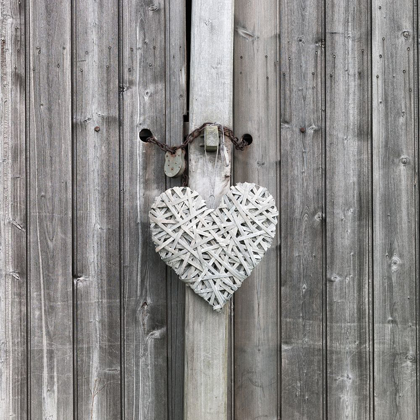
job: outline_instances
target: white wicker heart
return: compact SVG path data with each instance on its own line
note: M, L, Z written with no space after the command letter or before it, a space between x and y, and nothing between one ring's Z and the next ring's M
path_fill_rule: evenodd
M249 183L233 185L227 194L223 196L221 203L217 209L208 209L205 202L198 193L187 187L177 187L169 189L157 197L150 211L152 239L161 258L178 274L181 279L217 311L221 309L261 260L271 243L275 235L278 213L273 196L265 188Z

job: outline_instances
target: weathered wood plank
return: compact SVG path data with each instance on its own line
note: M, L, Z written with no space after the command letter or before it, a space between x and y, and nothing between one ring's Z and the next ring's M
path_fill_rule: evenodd
M73 35L74 139L74 168L75 172L74 201L75 221L74 225L75 255L74 263L76 308L75 321L75 346L77 401L77 414L79 419L117 419L121 418L120 369L120 298L119 221L119 122L118 0L76 0L73 4Z
M417 30L414 26L415 3L410 0L403 0L398 2L373 0L372 14L373 120L373 181L374 313L374 363L375 419L415 419L417 415L416 401L418 389L416 374L416 353L417 305L416 285L418 281L418 271L416 253L418 246L418 200L417 177L418 157L417 142L418 108L417 79L418 75L415 52L417 48Z
M30 414L32 419L73 419L72 266L72 161L71 60L71 7L68 1L30 0L28 13L29 35L29 101L30 125L28 129L29 157L28 190L29 197L28 258L30 293Z
M164 153L152 145L141 142L138 136L141 129L148 129L160 139L165 139L165 93L166 89L165 56L165 12L163 0L148 3L131 0L123 0L122 7L122 101L123 194L123 250L124 284L123 303L124 371L124 419L166 419L168 415L167 396L167 331L166 268L156 252L150 238L148 211L155 197L165 190L165 180L163 171Z
M186 0L166 0L165 4L166 10L166 135L166 142L172 145L178 145L183 141L184 123L184 118L187 114L187 79L186 56ZM173 270L168 268L167 272L168 356L168 420L174 420L183 419L184 376L185 312L185 285L174 272ZM181 178L171 179L166 177L166 189L181 185Z
M217 0L210 2L203 0L192 0L191 56L190 91L190 131L207 121L217 122L226 126L232 126L233 97L233 1ZM228 380L229 304L225 305L222 313L213 312L207 302L200 298L187 288L186 293L185 350L185 420L220 420L227 419ZM189 187L200 194L207 202L208 207L217 207L220 199L230 187L230 164L222 163L215 167L215 153L204 155L203 141L197 139L189 148ZM228 154L231 155L231 144L227 141Z
M26 117L25 96L26 52L25 33L25 4L17 0L11 0L0 3L0 30L1 34L0 71L0 197L0 419L25 419L27 415L27 333L26 310L27 306L26 295L27 291L26 246L26 210L25 125Z
M372 211L371 202L371 120L370 69L371 62L370 39L370 6L367 0L347 1L327 0L326 37L326 71L327 75L326 106L327 208L326 212L327 228L327 331L328 418L336 419L370 419L370 358L371 344L369 335L371 271L372 261L371 238Z
M281 269L282 363L281 384L282 419L320 419L324 417L325 403L325 363L323 298L325 293L324 284L324 202L325 198L324 183L324 104L325 75L324 60L324 2L320 0L310 0L304 3L291 0L280 0L281 54L281 249Z
M235 3L234 108L234 127L237 137L249 133L253 139L252 145L243 152L236 152L234 162L234 182L254 182L267 188L280 205L280 151L279 100L280 89L279 68L279 26L278 1L272 1L259 8L257 1L241 0ZM235 419L253 419L260 418L275 419L280 418L278 399L280 384L279 347L280 343L279 330L280 286L280 239L278 235L263 260L235 294L234 372L235 376Z

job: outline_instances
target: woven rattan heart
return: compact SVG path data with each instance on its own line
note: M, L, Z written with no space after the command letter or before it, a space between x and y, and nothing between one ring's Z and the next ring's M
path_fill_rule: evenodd
M221 309L261 260L271 243L275 235L278 213L274 199L265 188L249 183L232 186L227 194L223 196L220 206L216 209L208 209L199 194L187 187L175 187L164 192L156 199L150 211L152 239L161 258L178 274L181 279L217 311Z

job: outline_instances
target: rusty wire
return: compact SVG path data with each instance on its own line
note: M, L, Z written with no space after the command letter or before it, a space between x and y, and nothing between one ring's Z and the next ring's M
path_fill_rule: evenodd
M153 135L142 141L147 143L151 143L156 145L162 150L174 154L177 150L181 149L185 150L190 143L202 134L206 126L213 125L217 125L220 134L224 134L224 136L230 139L236 149L242 151L250 144L242 136L241 140L234 136L233 130L227 127L214 123L206 122L186 136L186 137L182 144L177 146L172 146L172 147L165 143L161 142Z

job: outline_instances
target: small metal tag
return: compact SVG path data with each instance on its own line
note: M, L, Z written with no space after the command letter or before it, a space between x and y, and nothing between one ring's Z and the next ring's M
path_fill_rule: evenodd
M185 170L186 165L185 160L185 150L179 149L173 154L169 152L166 152L165 157L164 173L167 177L174 178L182 176Z
M216 125L209 125L204 128L204 146L206 151L211 152L217 151L217 150L219 146L219 133L218 126Z

